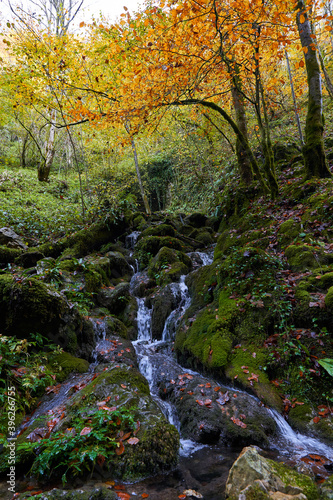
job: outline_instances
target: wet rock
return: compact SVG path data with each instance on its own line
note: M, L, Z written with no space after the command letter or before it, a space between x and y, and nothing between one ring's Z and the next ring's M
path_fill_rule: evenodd
M110 433L115 425L120 427L112 435L111 441L116 439L122 449L120 453L114 452L115 448L111 448L107 460L93 464L88 460L95 477L106 479L111 477L132 480L153 475L172 468L176 465L178 456L179 438L177 430L169 424L157 405L150 396L149 387L145 378L136 370L127 366L119 357L118 364L104 366L102 373L86 374L73 380L70 386L63 391L59 390L63 395L62 399L57 395L45 406L41 405L33 425L41 432L45 426L47 421L52 417L54 424L50 438L52 439L53 432L61 432L64 436L74 428L77 423L78 413L82 422L76 433L88 427L96 412L103 411L109 412L126 411L135 424L135 428L126 426L119 413L114 413L118 420L110 428ZM32 428L28 427L20 437L17 443L17 462L23 470L25 465L29 470L36 457L31 448L28 457L26 452L21 452L20 443L27 443L27 437L31 436ZM62 475L65 466L59 471L50 466L49 470L44 472L43 479L52 474L57 477ZM105 422L103 417L94 423L94 432L98 432L98 425L105 426ZM110 437L106 437L106 444L100 441L100 445L108 445ZM68 453L64 447L63 454ZM58 443L61 452L62 444ZM81 472L85 473L83 466Z
M111 278L120 278L126 276L130 276L133 274L133 270L123 255L119 252L114 252L110 251L105 254L105 257L109 259L109 263L111 271Z
M256 499L267 500L271 499L280 500L314 500L319 499L319 494L316 486L310 478L299 473L280 463L264 458L260 453L261 450L252 446L243 449L240 455L230 470L226 486L226 497L232 500L249 500Z
M83 488L73 490L59 489L55 488L47 492L44 492L39 495L39 500L116 500L118 497L116 492L109 489L105 486L97 487L91 489ZM17 497L20 500L24 500L27 498L24 492Z
M140 298L147 296L156 285L155 279L149 277L147 271L141 271L143 272L136 273L133 277L131 281L131 294L137 297Z
M120 283L115 287L111 287L101 288L98 294L97 298L97 302L99 306L105 307L109 310L111 314L117 314L121 312L126 306L130 299L129 283Z
M26 244L25 244L20 236L12 229L8 227L2 227L4 228L0 228L0 245L4 245L10 248L17 249L22 249L26 250L28 248Z
M154 339L161 340L164 326L166 320L172 311L175 309L181 298L179 291L171 284L158 291L154 295L151 299L151 303L153 308L152 314L151 325L152 338Z

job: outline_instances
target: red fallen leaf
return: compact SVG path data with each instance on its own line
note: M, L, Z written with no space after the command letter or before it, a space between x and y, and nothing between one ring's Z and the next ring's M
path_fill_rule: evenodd
M92 378L91 381L93 381L98 375L99 374L95 373Z
M173 379L171 380L170 381L170 382L172 385L176 383Z
M218 392L220 390L220 386L216 386L214 389L215 392Z
M245 369L242 371L246 374L250 373L248 372L250 371Z
M127 440L130 436L132 432L131 431L125 434L123 434L122 438L123 440Z
M125 449L124 445L122 441L120 441L118 442L119 446L115 449L116 453L118 456L124 453Z
M200 391L203 396L205 395L205 393L203 389L200 390Z
M126 350L125 348L126 352L131 352L130 348L126 348Z
M204 403L206 406L210 406L212 402L212 400L210 399L206 399Z
M240 413L239 418L243 420L246 418L246 415L242 414L241 415Z
M135 437L131 437L133 438L128 439L127 443L131 445L136 445L140 440L137 438Z
M200 400L196 400L196 401L200 406L204 406L204 402Z
M148 498L149 496L149 494L145 493L144 493L140 496L143 498Z
M181 386L186 384L186 381L184 380L180 380L179 383L180 387Z
M236 375L235 374L234 379L237 379L238 377L238 375Z
M204 422L203 424L202 422L199 426L199 429L202 430L205 426Z
M228 391L226 391L223 395L220 391L219 394L219 398L216 399L216 401L219 405L223 405L230 400Z
M248 369L248 366L243 365L242 367L241 365L241 369L243 369L241 370Z
M248 379L249 381L254 380L256 382L258 382L259 378L259 375L257 375L253 373L252 372L252 376L250 377L248 377Z
M90 427L85 427L81 430L80 435L83 436L88 434L93 430Z
M120 500L130 500L131 496L131 495L125 492L117 492L118 498Z
M186 497L186 495L185 494L181 494L177 497L180 499L185 499Z
M314 417L313 420L314 423L318 423L321 419L318 415L317 417Z
M277 380L272 380L271 382L274 386L279 387L280 386L280 382Z
M189 391L187 391L187 394L192 395L193 395L193 392Z
M38 442L43 438L45 437L48 432L48 429L44 428L37 428L31 432L31 433L25 438L31 442Z
M204 384L199 384L198 387L204 387Z
M233 397L236 398L237 398L237 394L233 394Z
M43 490L39 490L37 491L31 492L31 496L35 496L43 493Z
M104 406L106 404L106 400L104 401L98 402L96 403L98 407L99 406Z
M117 355L120 357L122 356L122 353L120 352L119 351Z
M256 354L254 351L252 354L253 359L254 358L256 358Z
M121 384L121 386L124 390L125 389L128 387L124 384Z
M209 383L210 382L206 383L205 387L207 388L211 388L211 384Z
M97 458L97 462L99 466L102 466L104 464L105 460L105 456L101 455L98 455Z
M187 379L192 380L193 378L193 376L189 374L186 373L185 375Z
M246 428L247 426L247 424L246 424L239 419L234 417L229 418L238 426L242 428Z

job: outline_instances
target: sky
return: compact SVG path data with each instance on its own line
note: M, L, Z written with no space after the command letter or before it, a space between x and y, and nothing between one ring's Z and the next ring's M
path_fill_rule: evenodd
M101 12L112 20L114 20L119 17L122 12L124 12L123 6L126 6L130 12L133 11L138 10L143 1L135 0L84 0L83 7L84 9L80 16L80 21L83 20L87 22L93 17L98 17L100 12ZM12 15L8 5L8 0L0 0L0 10L3 19L7 20L12 18ZM26 8L29 4L29 0L20 0L22 1L11 0L12 5L22 5Z

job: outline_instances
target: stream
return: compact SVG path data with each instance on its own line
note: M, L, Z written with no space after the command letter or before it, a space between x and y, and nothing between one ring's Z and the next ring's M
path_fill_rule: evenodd
M151 328L152 310L146 306L146 298L135 297L138 305L137 320L138 335L137 340L133 342L140 370L149 383L151 395L169 421L179 430L181 440L179 465L176 469L168 473L125 486L127 493L136 498L145 493L153 500L175 500L186 491L187 497L209 500L224 499L225 485L230 467L238 456L242 448L199 443L182 435L181 423L175 406L170 400L162 398L160 390L161 380L186 377L190 378L198 377L208 384L218 384L213 380L178 364L172 348L177 327L191 301L185 281L185 276L181 276L179 282L168 285L176 299L177 305L167 318L165 322L161 340L152 339ZM264 451L269 458L293 463L312 452L333 461L333 450L320 441L293 431L285 419L274 410L266 409L276 422L278 431L277 435L270 443L270 448ZM94 375L94 370L98 363L98 352L102 352L107 341L105 326L102 319L93 321L96 338L96 348L88 374L73 376L63 383L59 391L53 398L42 403L29 421L29 425L41 414L47 412L51 414L56 409L61 411L61 403L81 385L89 382ZM213 252L193 252L189 254L194 263L194 268L203 265L209 265L213 259ZM140 273L136 271L131 280L130 287L132 291ZM230 386L229 391L243 395L243 391ZM259 400L246 393L246 398L252 398L257 406ZM136 243L134 236L131 246Z

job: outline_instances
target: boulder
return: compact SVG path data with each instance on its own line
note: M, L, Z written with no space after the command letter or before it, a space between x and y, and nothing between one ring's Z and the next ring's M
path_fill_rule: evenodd
M126 306L130 299L129 283L120 283L116 287L110 286L112 287L101 288L98 294L97 298L97 302L100 306L105 307L109 310L111 314L119 314Z
M2 227L4 228L0 228L0 245L4 245L10 248L18 249L22 249L26 250L28 248L19 235L12 229L8 227Z
M252 499L265 500L273 499L278 500L316 500L320 498L317 487L313 481L307 476L299 473L291 469L285 465L263 457L260 453L261 450L252 446L244 448L230 470L226 486L226 497L232 500L248 500Z
M31 276L17 281L12 275L1 275L0 280L0 330L6 335L15 335L19 338L29 338L29 333L40 333L72 354L88 359L94 346L94 339L92 331L77 310L68 302L64 296L40 280Z

